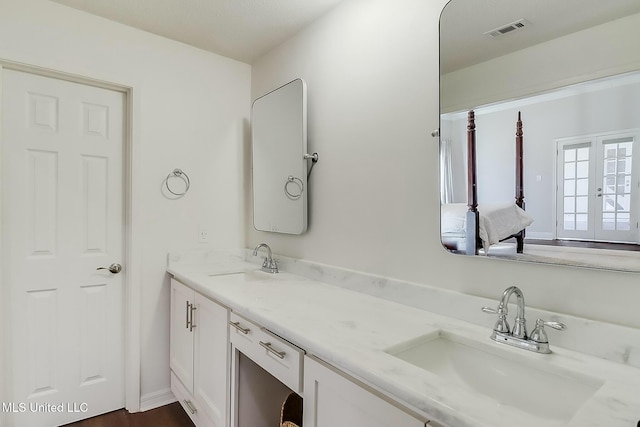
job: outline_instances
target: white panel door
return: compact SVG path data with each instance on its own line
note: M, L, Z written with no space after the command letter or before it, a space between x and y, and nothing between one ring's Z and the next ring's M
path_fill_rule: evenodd
M122 179L124 95L118 92L6 69L2 75L2 169L3 241L5 290L11 307L6 337L10 346L9 390L14 409L9 416L13 426L50 426L62 424L124 407L123 359L123 275L96 268L123 262L123 183Z

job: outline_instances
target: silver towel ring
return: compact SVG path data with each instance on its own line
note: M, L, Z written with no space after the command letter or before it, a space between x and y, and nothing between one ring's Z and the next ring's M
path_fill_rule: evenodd
M296 200L300 198L304 190L304 185L301 179L297 177L292 176L288 176L286 181L284 185L284 190L288 198L293 199L291 200ZM290 191L288 186L292 183L298 186L298 194L295 194Z
M190 187L190 180L188 176L185 172L178 168L176 168L169 174L167 176L165 180L165 185L168 191L172 194L177 196L181 196L185 195L188 191ZM186 186L183 192L176 192L171 189L169 185L169 180L173 177L181 178L185 182Z

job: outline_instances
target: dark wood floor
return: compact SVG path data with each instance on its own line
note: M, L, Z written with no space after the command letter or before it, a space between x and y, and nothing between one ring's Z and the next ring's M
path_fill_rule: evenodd
M123 409L66 425L65 427L195 427L190 419L178 402L144 412L130 413Z
M640 251L640 245L634 244L614 243L587 241L569 240L545 240L527 239L525 243L541 245L555 246L576 247L599 249L617 250L636 251Z

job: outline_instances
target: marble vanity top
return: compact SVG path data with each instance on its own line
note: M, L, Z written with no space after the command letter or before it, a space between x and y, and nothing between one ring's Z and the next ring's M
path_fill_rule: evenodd
M554 427L559 426L592 427L634 427L640 419L640 369L557 347L552 345L553 353L547 356L499 344L494 344L524 367L534 363L554 369L575 371L590 377L602 384L568 422L561 422L536 413L534 407L530 412L503 405L479 393L475 393L444 380L440 377L388 354L383 350L435 331L445 330L458 336L475 340L489 340L490 329L452 318L284 271L278 274L255 273L259 280L237 280L237 272L259 270L260 264L248 261L244 251L210 253L193 257L170 256L167 271L182 283L230 308L234 312L258 323L316 356L349 373L364 380L429 418L451 427ZM526 388L528 384L514 383L513 388Z

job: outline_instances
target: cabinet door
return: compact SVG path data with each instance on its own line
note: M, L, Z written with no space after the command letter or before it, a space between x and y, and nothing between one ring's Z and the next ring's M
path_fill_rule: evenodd
M195 295L194 291L173 279L171 281L171 303L170 338L170 365L171 369L184 386L189 393L193 394L193 374L194 370L193 357L193 333L190 329L187 323L191 315L188 304L193 304Z
M229 352L228 339L228 313L227 309L212 301L196 293L195 297L196 309L194 316L194 323L195 341L194 345L195 357L194 397L199 404L199 410L206 413L214 425L221 427L227 425L228 390L228 356Z
M305 357L304 364L304 379L303 426L308 427L363 426L372 427L387 427L391 426L406 427L424 427L429 421L407 413L397 405L354 382L343 374L309 357Z

